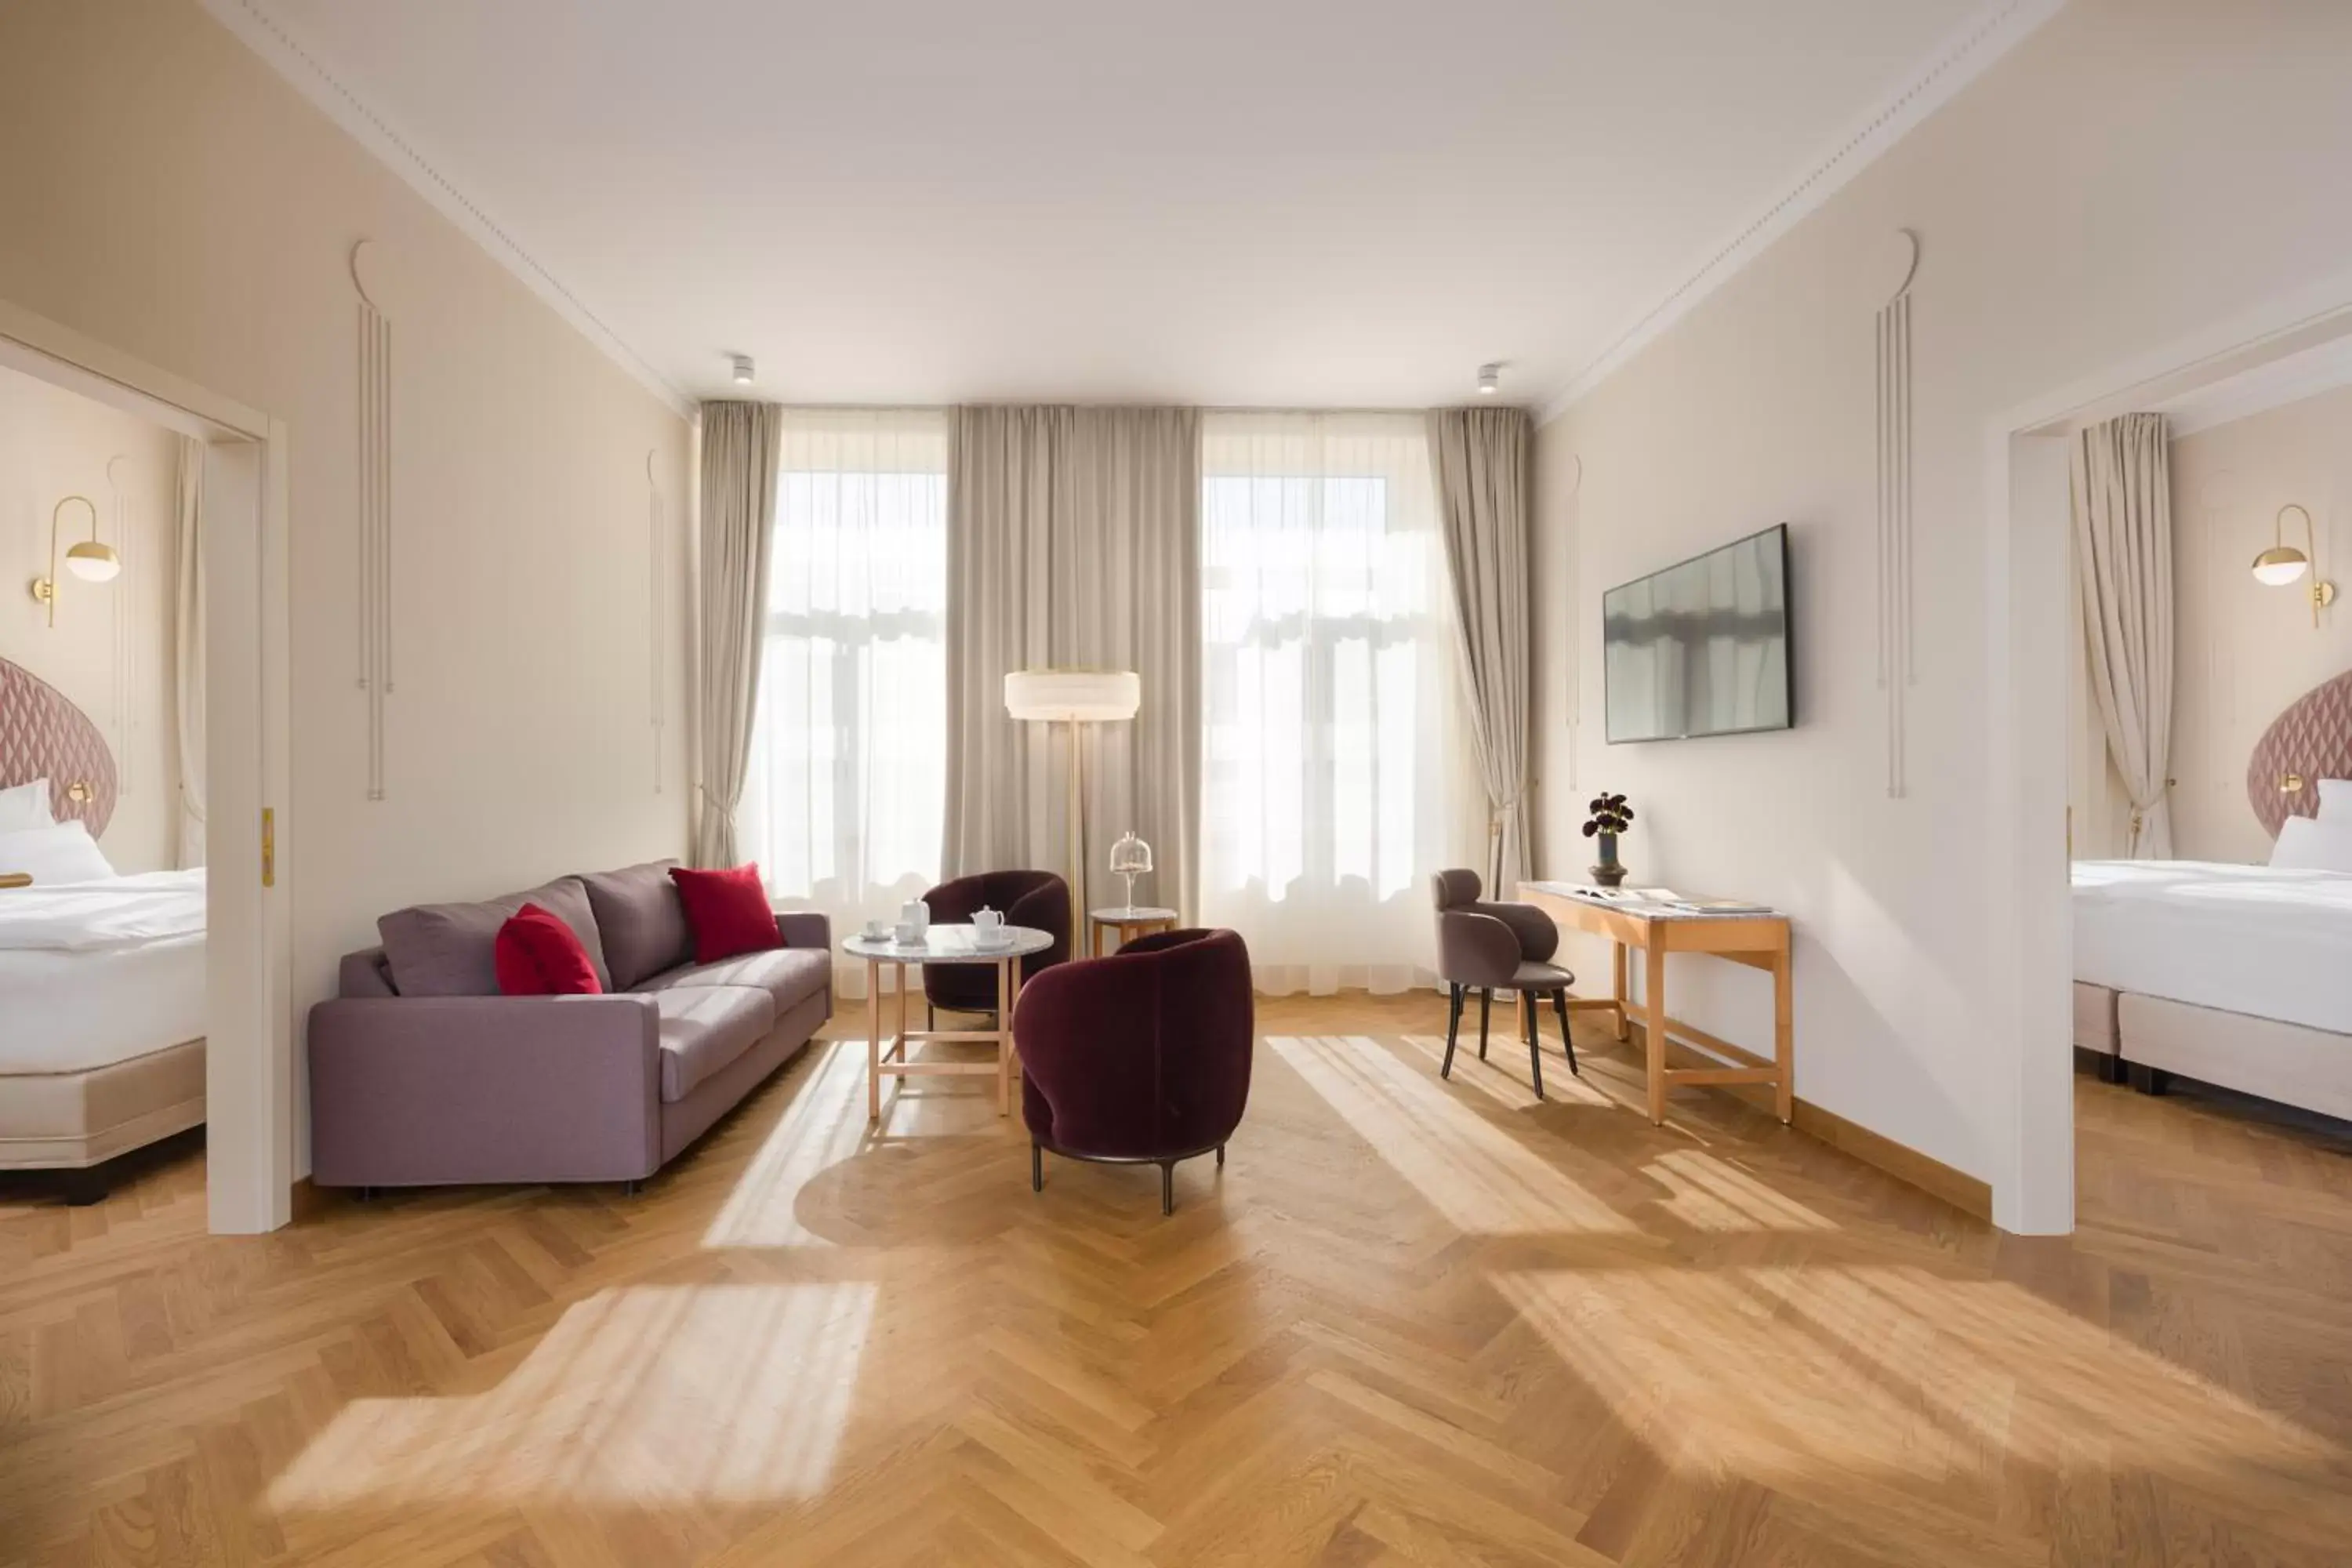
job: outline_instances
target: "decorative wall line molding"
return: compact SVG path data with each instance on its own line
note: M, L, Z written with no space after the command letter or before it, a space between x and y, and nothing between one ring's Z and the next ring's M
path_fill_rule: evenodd
M363 239L353 246L349 268L359 300L357 314L358 437L358 591L359 688L366 696L367 799L385 799L385 701L394 691L393 616L394 522L392 468L392 325L378 305L366 279L373 243Z
M1773 242L1828 200L2062 9L2065 0L1991 0L1969 22L1953 33L1913 71L1906 82L1843 137L1827 154L1804 169L1762 212L1710 253L1704 261L1620 331L1568 384L1540 404L1537 423L1549 422L1607 379L1754 260Z
M648 519L647 522L649 603L650 725L652 734L654 793L664 793L664 763L667 715L666 647L667 633L667 577L664 503L656 469L657 452L650 447L646 454L645 468L648 489Z
M414 144L298 41L284 25L254 0L201 0L204 8L299 92L464 232L613 362L682 418L693 419L696 405L657 372L501 226L499 223L420 153Z
M123 485L132 462L126 454L110 456L104 469L110 492L110 540L121 569L110 596L113 649L112 688L114 742L117 763L117 795L131 795L138 773L135 763L137 721L140 700L138 627L142 618L126 605L142 563L132 546Z
M1907 795L1907 689L1916 681L1911 480L1912 413L1910 290L1920 254L1916 234L1901 229L1890 244L1883 265L1893 291L1876 315L1876 358L1878 683L1885 700L1888 798L1900 800Z

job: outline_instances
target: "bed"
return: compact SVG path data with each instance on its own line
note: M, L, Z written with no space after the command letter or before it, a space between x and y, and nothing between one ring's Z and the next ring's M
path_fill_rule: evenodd
M2186 861L2084 861L2074 866L2074 1043L2134 1075L2141 1088L2156 1087L2155 1073L2174 1073L2341 1118L2352 1119L2352 873Z
M2248 797L2256 816L2279 845L2269 866L2188 861L2077 861L2073 867L2074 1046L2092 1056L2105 1075L2155 1093L2175 1074L2352 1121L2352 673L2321 684L2284 711L2257 743L2247 771Z
M205 892L203 869L115 876L96 846L115 805L116 772L101 732L70 700L19 666L0 659L0 1169L84 1172L70 1192L83 1200L103 1194L103 1183L89 1176L108 1161L205 1121Z

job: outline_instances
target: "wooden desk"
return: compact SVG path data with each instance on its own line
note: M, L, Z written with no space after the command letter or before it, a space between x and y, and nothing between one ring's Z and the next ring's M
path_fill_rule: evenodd
M1613 943L1612 997L1569 999L1570 1008L1611 1011L1614 1016L1617 1039L1629 1036L1629 950L1644 952L1644 1002L1639 1012L1644 1027L1648 1110L1654 1124L1664 1122L1667 1090L1674 1085L1770 1085L1779 1120L1788 1124L1793 1114L1793 1062L1790 928L1786 915L1727 916L1663 912L1654 908L1614 908L1565 892L1566 884L1521 883L1518 894L1564 927L1605 937ZM1671 1017L1665 1008L1665 957L1670 952L1706 952L1773 974L1776 1043L1770 1060ZM1667 1038L1676 1038L1720 1065L1670 1068L1665 1062Z

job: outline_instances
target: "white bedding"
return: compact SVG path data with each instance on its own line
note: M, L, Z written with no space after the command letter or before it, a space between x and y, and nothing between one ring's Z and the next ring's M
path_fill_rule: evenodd
M2352 874L2191 861L2077 861L2072 869L2074 979L2118 990L2352 1036Z
M206 997L204 872L198 869L0 891L0 1073L80 1071L128 1059L204 1036Z

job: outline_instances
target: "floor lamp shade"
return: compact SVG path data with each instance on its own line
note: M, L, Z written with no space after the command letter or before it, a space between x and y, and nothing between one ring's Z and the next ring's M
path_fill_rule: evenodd
M1066 876L1078 919L1084 921L1086 909L1083 821L1082 750L1078 724L1132 720L1140 707L1140 679L1137 672L1042 668L1010 672L1004 678L1005 704L1010 716L1017 721L1070 723L1068 791L1066 811L1069 846Z
M1125 721L1133 718L1139 709L1140 677L1133 671L1086 670L1044 668L1008 672L1003 680L1007 710L1014 720L1081 722Z

